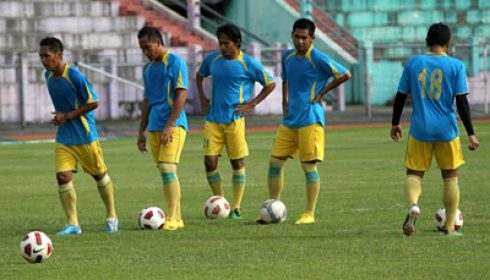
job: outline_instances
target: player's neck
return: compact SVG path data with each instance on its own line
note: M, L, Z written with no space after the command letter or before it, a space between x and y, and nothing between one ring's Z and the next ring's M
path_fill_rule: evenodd
M447 48L443 46L435 45L434 46L430 46L429 50L430 52L441 53L445 53L447 52Z
M53 72L53 76L56 78L60 78L62 76L66 66L66 63L64 62L60 62L55 68L52 72Z
M238 49L235 51L224 54L223 53L222 51L222 53L224 57L229 60L235 60L239 58L240 54L240 50Z
M154 63L158 63L162 61L166 54L167 54L168 50L164 49L163 50L161 53L161 55L160 55L155 59L153 61Z

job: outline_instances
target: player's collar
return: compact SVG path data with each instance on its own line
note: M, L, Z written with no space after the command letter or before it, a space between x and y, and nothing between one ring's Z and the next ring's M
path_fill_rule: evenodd
M448 55L444 52L441 52L427 51L426 54L435 55L439 55L446 56Z

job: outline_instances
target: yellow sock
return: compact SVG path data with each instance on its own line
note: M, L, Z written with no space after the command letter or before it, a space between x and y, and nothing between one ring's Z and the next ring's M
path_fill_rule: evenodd
M459 194L458 177L450 177L444 179L443 201L446 209L446 229L448 233L454 232L454 223L456 215L457 210L459 205Z
M166 201L167 209L167 217L177 220L181 219L179 211L180 211L180 202L181 196L180 183L177 174L177 168L176 164L166 163L159 163L158 166L162 179L163 183L164 197Z
M221 173L220 175L219 169L217 169L206 173L208 183L214 195L223 196L224 196L224 192L223 191Z
M283 172L283 167L285 163L285 161L284 160L280 160L276 158L271 157L269 163L268 178L268 182L269 198L278 199L279 201L283 186L284 177Z
M79 226L77 215L76 205L77 199L76 192L74 188L73 184L70 180L70 182L62 185L58 185L59 197L62 205L65 212L66 218L66 224L69 225Z
M242 168L237 170L233 170L232 184L233 186L233 204L231 208L232 210L235 209L240 209L241 203L245 189L246 185L246 179L245 168Z
M316 164L301 164L305 174L306 184L306 211L305 213L310 215L314 217L317 200L319 195L320 187L320 179Z
M415 204L418 204L418 201L421 194L421 182L422 178L420 176L414 175L407 175L406 180L405 193L406 199L407 197L408 207L409 207Z
M114 201L114 190L113 183L111 179L107 173L106 173L104 177L100 180L98 181L97 182L98 191L102 199L106 209L106 217L109 218L115 218L116 216Z

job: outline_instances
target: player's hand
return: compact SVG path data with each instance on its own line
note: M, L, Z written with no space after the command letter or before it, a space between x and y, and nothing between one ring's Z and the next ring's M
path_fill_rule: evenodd
M173 141L173 126L170 126L166 125L162 131L161 138L160 140L163 145L167 145Z
M318 103L322 104L323 96L319 95L311 102L313 104Z
M137 139L137 146L139 151L143 153L145 153L147 152L146 143L146 137L142 134L140 134Z
M396 125L398 126L392 126L391 131L391 137L394 141L399 142L402 138L402 130L401 125Z
M250 111L254 109L254 107L256 106L251 103L243 103L245 104L240 104L235 106L234 108L234 112L236 115L240 115L241 114L245 115L250 112Z
M468 146L469 150L476 150L479 146L480 144L476 136L477 135L470 135L469 138L470 145Z
M51 120L52 124L56 126L62 125L63 124L67 122L66 118L66 114L62 112L54 111L53 113L52 111L53 118Z

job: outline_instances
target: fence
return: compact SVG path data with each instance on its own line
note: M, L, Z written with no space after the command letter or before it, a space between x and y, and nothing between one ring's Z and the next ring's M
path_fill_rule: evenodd
M374 110L385 110L384 106L390 106L393 99L396 93L398 83L402 73L404 65L410 56L414 54L421 54L427 52L427 47L422 44L379 44L369 48L360 48L359 53L368 53L365 57L364 61L360 61L360 65L364 63L367 70L363 78L366 94L362 95L354 95L347 98L349 103L360 103L366 105L366 114L369 116ZM461 60L466 66L468 77L469 93L468 98L470 103L474 109L476 115L489 115L489 109L488 104L490 100L488 94L489 89L488 78L488 43L473 39L468 43L463 43L453 44L448 51L449 55Z
M92 83L102 102L95 116L100 120L134 119L139 117L140 110L139 105L142 100L142 87L141 70L146 59L141 52L107 53L96 55L65 51L65 61L80 68L87 76ZM404 64L412 53L423 53L427 48L423 45L395 45L376 45L371 48L360 47L359 52L362 60L351 69L354 75L361 75L361 86L351 86L352 90L342 92L342 87L335 95L327 97L328 109L349 110L349 105L362 105L365 109L359 117L369 119L390 111L391 102L395 94ZM29 124L49 122L53 108L44 81L44 69L40 63L37 53L13 53L8 55L10 62L0 65L0 123L16 123L24 127ZM470 92L469 99L474 115L485 116L489 115L488 78L488 44L474 40L466 44L456 44L451 47L449 54L461 60L466 64ZM277 82L276 90L254 113L260 115L281 115L281 105L280 58L283 51L291 46L287 44L273 44L267 48L256 44L248 44L246 52L260 60L273 75ZM186 60L189 66L189 89L186 110L189 114L200 114L200 106L195 88L194 74L202 58L202 53L197 46L192 48L170 48ZM346 101L347 107L343 106Z

